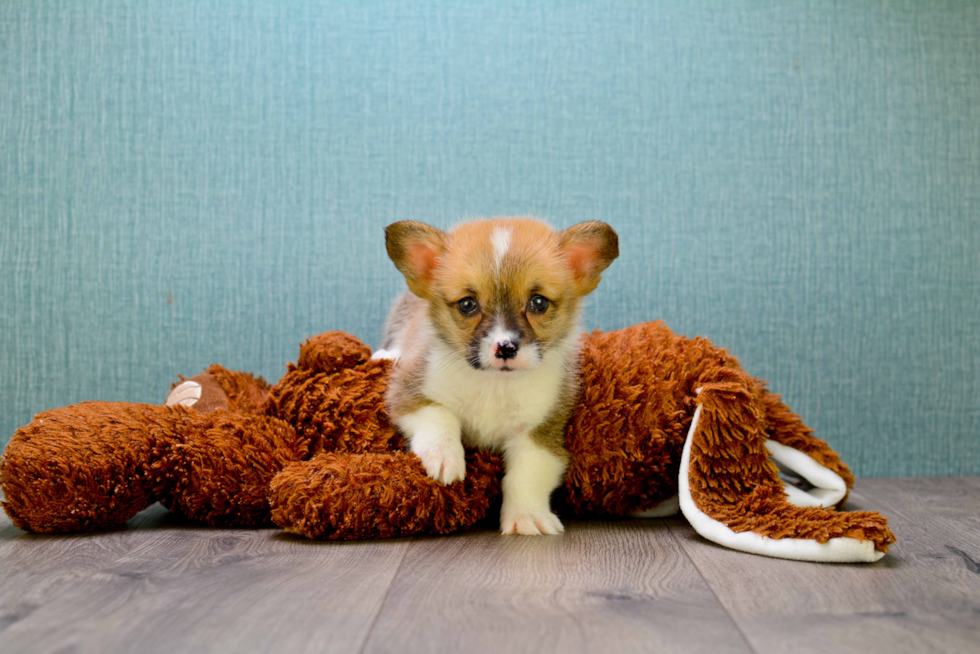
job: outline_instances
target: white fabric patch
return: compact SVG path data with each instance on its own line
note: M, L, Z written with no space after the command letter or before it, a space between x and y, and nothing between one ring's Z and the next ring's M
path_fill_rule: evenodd
M831 539L824 543L806 539L774 539L751 532L736 533L720 522L713 519L698 509L691 496L689 476L690 453L694 434L699 421L702 405L698 405L685 442L680 466L679 495L681 511L695 530L705 539L736 550L778 558L822 562L875 562L885 554L876 550L873 541L842 537Z
M188 380L183 382L175 387L168 395L164 406L171 406L178 405L188 407L192 406L200 399L202 392L201 385L196 382Z
M641 518L655 518L673 516L680 512L679 496L675 495L663 501L659 504L650 509L632 513L630 517Z
M784 489L791 503L798 506L827 508L835 505L843 499L847 492L846 483L838 474L822 465L801 451L772 440L767 440L766 445L773 460L781 467L801 477L814 486L811 490L805 491L790 484L784 484Z

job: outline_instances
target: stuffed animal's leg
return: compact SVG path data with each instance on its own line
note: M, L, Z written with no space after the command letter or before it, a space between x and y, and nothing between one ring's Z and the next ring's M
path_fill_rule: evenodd
M503 466L499 457L482 451L468 450L466 458L467 470L465 479L445 486L429 477L417 456L404 452L350 454L346 453L324 453L304 462L289 465L272 480L271 491L272 518L274 522L288 531L315 539L343 540L389 538L419 534L445 534L471 526L483 518L500 497L500 474Z
M14 434L0 461L0 480L4 493L4 508L19 528L40 533L83 531L113 527L121 524L157 499L169 483L175 458L173 434L196 417L204 419L203 415L180 409L139 404L99 402L88 402L41 413Z
M18 527L38 534L93 530L117 527L157 500L190 517L214 524L251 524L268 520L267 486L271 477L287 463L305 456L306 446L285 423L260 416L245 416L222 411L206 414L184 408L122 403L90 402L41 413L29 424L16 432L0 459L0 484L4 493L3 507Z
M894 539L883 517L873 512L837 512L832 509L798 506L789 501L767 447L767 407L750 381L744 380L704 385L698 395L697 406L682 454L679 493L682 512L700 534L709 540L735 549L782 558L818 561L874 561L883 556Z

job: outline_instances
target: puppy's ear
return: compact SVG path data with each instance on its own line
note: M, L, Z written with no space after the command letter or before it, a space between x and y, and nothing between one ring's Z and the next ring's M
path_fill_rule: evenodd
M392 224L385 228L387 253L398 269L404 276L411 291L417 296L428 299L433 278L439 264L439 259L444 251L446 235L441 231L423 223L412 221L400 221Z
M559 243L572 274L578 295L583 296L593 291L601 279L601 274L619 255L617 234L609 225L595 220L575 225L559 233Z

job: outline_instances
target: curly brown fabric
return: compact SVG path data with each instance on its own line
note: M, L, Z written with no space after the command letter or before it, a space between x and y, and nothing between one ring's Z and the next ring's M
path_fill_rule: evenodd
M229 411L252 414L259 413L266 399L269 389L268 383L261 377L242 372L230 371L217 364L211 364L207 370L212 379L222 389L227 397L227 407Z
M596 332L584 340L582 362L582 392L567 432L567 444L572 455L562 499L573 513L607 513L623 515L649 508L676 493L680 455L697 404L704 405L692 448L690 479L693 499L702 511L737 532L752 531L771 538L808 538L821 542L841 536L872 540L880 552L895 540L884 518L873 512L838 513L831 509L802 508L789 504L765 446L767 437L800 450L839 474L851 488L854 476L825 442L812 436L812 431L758 380L746 374L735 359L703 338L688 339L674 334L661 323L648 323L609 333Z
M312 452L330 451L351 452L385 452L403 447L403 439L386 415L384 398L391 361L367 361L354 368L341 370L331 374L293 367L270 392L263 412L293 425L297 432L310 441Z
M160 501L171 510L190 518L214 526L234 525L256 526L268 523L270 518L268 491L271 481L287 464L306 458L309 453L309 443L288 424L273 417L243 415L225 411L217 411L206 415L209 421L192 430L182 430L182 438L174 447L174 462L171 468L171 482L160 496Z
M690 339L674 334L660 322L643 324L608 333L594 332L583 340L581 367L581 393L565 438L572 458L564 489L567 502L576 513L600 512L622 515L651 508L676 493L681 450L694 413L697 388L718 375L731 375L725 368L735 360L705 339Z
M169 425L162 425L160 412L144 405L91 402L72 407L72 411L56 410L38 414L31 423L15 432L0 461L0 479L4 492L3 507L14 523L22 529L39 533L53 533L107 528L120 525L154 501L157 490L167 485L166 462L174 455L166 434L183 418L194 418L179 411L166 411ZM149 464L157 461L165 471L154 472Z
M4 490L3 507L18 527L38 534L111 528L120 525L158 499L186 516L211 524L260 524L268 521L267 485L284 464L307 455L306 445L286 423L262 416L249 416L223 411L203 414L186 408L99 402L91 402L38 414L32 422L15 433L0 463L0 482Z
M765 405L760 396L760 388L745 375L741 382L705 385L698 397L702 412L692 444L689 476L692 498L701 511L737 532L750 531L773 539L788 538L811 539L823 543L832 538L845 537L872 540L878 551L886 552L895 539L883 517L873 512L838 512L833 509L798 507L788 502L774 465L769 460L765 444L767 427Z
M42 413L15 434L0 460L0 484L5 492L4 508L20 528L41 533L91 530L119 525L156 500L187 516L212 525L258 525L271 518L286 530L312 538L349 539L448 533L475 524L500 500L501 458L485 452L468 451L466 480L446 487L431 480L389 420L383 406L391 362L370 360L370 349L352 336L332 331L308 340L279 383L270 388L261 378L212 365L201 377L202 389L218 398L207 413L181 407L93 402ZM823 542L838 535L870 539L881 552L895 539L878 513L838 513L830 509L797 508L788 503L765 447L767 437L805 452L852 483L853 477L836 454L758 380L747 375L734 358L704 339L677 337L661 323L648 323L617 331L583 336L581 393L566 431L566 443L571 456L567 478L555 502L568 513L625 515L653 507L677 493L681 452L698 405L702 412L693 440L689 476L693 499L702 511L736 531L751 531L773 538L808 538Z
M328 374L355 367L367 362L370 358L372 352L368 346L356 338L346 333L333 331L310 338L301 345L299 357L295 366L290 366L289 369L298 368Z
M765 389L763 382L758 382L762 391L761 400L765 408L767 420L767 437L784 445L800 450L807 454L820 464L834 471L843 478L848 488L853 487L854 477L847 465L842 462L838 454L830 448L828 443L812 435L813 430L803 424L801 418L790 410L781 400L779 395L774 394Z
M479 450L468 450L465 480L446 486L428 477L418 458L408 453L369 453L365 454L323 453L308 461L290 465L272 481L271 494L274 521L288 531L311 538L337 540L396 537L423 533L446 534L480 521L499 495L502 463L499 457Z

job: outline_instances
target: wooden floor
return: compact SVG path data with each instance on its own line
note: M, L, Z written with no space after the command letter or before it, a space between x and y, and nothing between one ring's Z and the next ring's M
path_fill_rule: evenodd
M704 541L682 519L569 522L563 537L501 537L487 530L446 537L377 542L315 543L275 530L213 530L180 523L159 506L146 510L124 530L90 535L45 537L27 535L0 518L0 653L51 652L236 652L562 652L793 652L888 652L980 652L980 477L860 480L848 508L874 508L886 513L899 541L878 564L836 565L783 561L730 551Z

